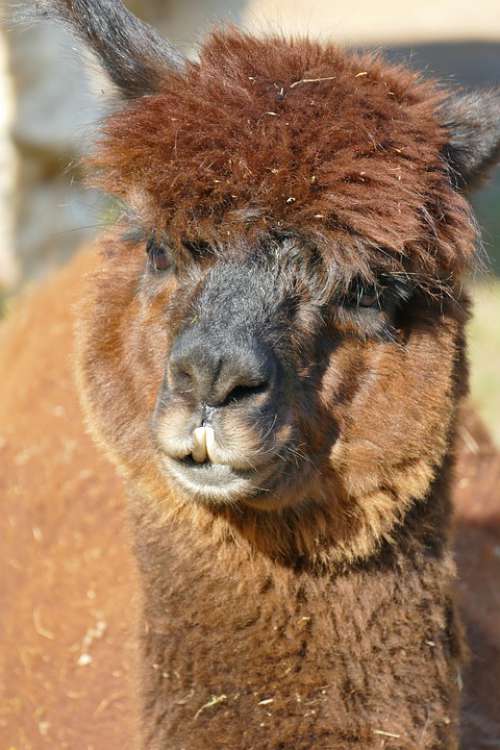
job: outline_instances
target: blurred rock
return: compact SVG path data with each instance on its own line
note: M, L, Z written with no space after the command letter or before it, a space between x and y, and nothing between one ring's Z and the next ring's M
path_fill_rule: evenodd
M16 282L14 255L23 280L41 276L65 259L85 240L91 237L102 220L102 203L96 195L90 194L80 186L82 170L79 164L101 113L99 92L105 85L93 64L80 54L77 44L65 30L51 24L40 23L29 27L15 28L8 35L16 103L16 112L12 136L19 156L18 207L15 247L13 240L13 208L10 196L13 190L13 149L6 136L10 126L4 109L0 115L0 225L2 229L0 259L0 279L8 287ZM156 25L187 54L192 53L195 42L208 25L226 18L237 23L247 0L188 0L181 2L154 0L130 0L130 8ZM0 101L11 102L5 90L8 81L2 61L6 51L0 43Z
M180 2L173 0L139 0L135 6L138 14L142 14L158 27L169 39L174 45L186 54L192 54L196 50L196 45L210 28L221 23L232 23L237 25L241 23L249 2L248 0L186 0Z
M73 50L75 44L65 30L45 23L26 28L16 28L9 36L13 76L17 106L12 136L20 158L16 251L23 279L39 276L69 256L82 241L82 232L74 230L78 227L95 225L99 211L98 202L84 196L79 180L81 171L79 162L85 149L85 132L87 124L95 122L99 116L97 98L91 92L88 73Z
M0 27L0 289L12 287L18 281L19 271L14 252L15 200L17 177L17 162L15 150L11 141L10 132L14 115L14 101L13 90L8 61L8 55L6 39Z

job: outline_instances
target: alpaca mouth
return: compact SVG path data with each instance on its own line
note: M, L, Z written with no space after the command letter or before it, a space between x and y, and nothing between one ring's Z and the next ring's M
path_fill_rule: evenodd
M270 472L263 474L253 469L245 469L235 468L227 464L214 463L209 460L202 463L198 462L190 455L179 459L164 455L163 460L166 471L177 483L195 499L219 502L229 502L263 493L265 489L260 486L260 481L266 478Z
M276 441L272 451L255 449L251 452L231 449L218 441L211 425L203 425L194 430L186 440L168 440L168 433L158 445L163 469L171 480L194 500L223 504L240 502L253 504L257 501L265 507L271 502L271 495L284 491L288 492L308 478L309 472L303 462L298 460L292 441Z

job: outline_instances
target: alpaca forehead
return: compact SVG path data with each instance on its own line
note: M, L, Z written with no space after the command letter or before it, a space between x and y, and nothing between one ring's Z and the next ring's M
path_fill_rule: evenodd
M202 184L205 192L231 199L228 188L235 185L255 191L257 178L272 203L276 189L300 187L305 177L319 194L336 182L373 179L373 170L393 172L394 188L405 173L412 172L414 185L420 175L414 169L426 167L435 160L443 143L443 134L434 116L434 110L439 98L430 85L417 83L413 74L399 71L399 77L376 61L343 55L332 47L319 63L311 53L310 45L303 49L303 60L297 60L297 49L283 42L280 59L271 58L263 68L261 60L233 57L228 64L223 54L206 62L206 49L199 66L192 66L185 75L165 79L164 91L158 96L144 98L112 119L104 140L111 148L119 148L123 159L140 167L137 171L147 181L149 169L157 172L155 194L180 191L166 179L175 175L185 193L189 179L193 194ZM285 189L284 200L289 209L302 197Z
M236 35L224 38L215 35L202 50L200 63L190 65L184 75L167 76L162 93L136 101L107 121L95 159L99 184L122 198L140 194L146 223L167 230L174 241L184 235L219 241L272 230L291 229L338 247L358 236L399 256L414 255L427 274L463 270L470 258L473 234L466 202L452 190L441 153L446 139L436 115L441 99L431 84L419 82L412 72L383 65L377 60L347 55L334 48L310 44L266 43ZM449 253L450 241L461 246L456 254ZM434 246L428 254L414 248Z
M435 110L441 98L431 83L421 83L415 74L400 68L395 69L376 59L348 54L332 46L323 47L318 44L295 44L281 40L264 41L243 37L235 32L222 39L217 35L210 37L202 50L199 64L191 64L184 75L166 76L161 95L143 98L112 125L131 123L129 135L137 134L145 153L164 146L163 158L196 155L200 150L210 156L204 163L216 167L210 148L223 144L228 147L227 158L217 160L225 165L232 156L245 155L254 166L270 155L269 146L278 161L283 160L291 171L290 150L300 146L299 156L311 162L318 153L339 162L339 151L345 147L344 160L357 155L356 147L368 147L369 155L376 155L392 146L396 155L406 143L425 135L431 151L443 143L443 135L435 116ZM266 153L245 152L245 143L259 143ZM392 138L394 142L383 142L383 138ZM149 128L138 131L139 124ZM176 147L175 153L168 153L172 146Z
M264 258L258 260L253 253L245 260L241 257L235 262L228 253L228 258L220 258L204 279L197 305L201 319L209 316L211 327L214 321L214 313L222 327L239 327L249 330L254 324L274 317L277 310L287 297L295 294L294 276L286 271L287 265L285 256L280 259L276 257L277 251L273 249L271 262L263 263ZM286 242L283 251L283 257L286 253Z

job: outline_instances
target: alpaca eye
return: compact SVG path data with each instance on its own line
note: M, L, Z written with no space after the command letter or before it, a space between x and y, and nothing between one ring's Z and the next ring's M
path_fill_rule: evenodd
M148 260L148 265L151 270L158 273L165 272L171 269L173 264L168 248L153 235L152 235L147 242L146 249Z
M379 308L381 305L381 292L373 285L365 285L361 282L357 281L348 292L345 298L345 304L350 307L361 308Z
M357 303L358 307L379 307L379 296L376 291L374 287L370 287L361 291L360 292L357 299Z

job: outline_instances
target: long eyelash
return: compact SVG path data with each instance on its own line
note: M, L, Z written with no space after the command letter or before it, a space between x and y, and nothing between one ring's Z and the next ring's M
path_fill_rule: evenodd
M393 344L398 343L398 336L397 329L392 325L388 323L384 323L380 329L376 331L374 335L379 341L384 342L392 343Z
M339 300L344 306L349 307L361 308L362 306L361 301L364 295L375 295L376 299L376 305L380 310L382 307L381 302L384 290L384 287L376 284L372 284L366 287L361 279L357 278L351 284L349 289L343 294ZM366 308L375 307L367 304Z
M395 274L384 278L386 281L386 288L396 302L401 304L409 301L414 291L414 286L408 278L398 278Z

